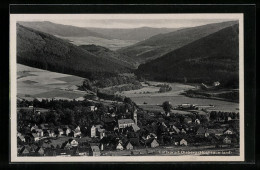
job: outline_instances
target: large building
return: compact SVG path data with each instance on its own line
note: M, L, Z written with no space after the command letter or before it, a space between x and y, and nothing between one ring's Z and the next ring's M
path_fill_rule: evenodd
M118 122L118 126L119 130L121 128L131 127L134 123L135 124L133 120L131 119L119 119Z

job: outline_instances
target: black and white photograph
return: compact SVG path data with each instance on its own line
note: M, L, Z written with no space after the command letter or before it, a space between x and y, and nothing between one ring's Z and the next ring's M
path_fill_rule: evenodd
M11 112L11 161L20 162L120 162L137 162L214 161L244 161L244 96L243 13L231 14L220 13L176 14L170 14L10 14L10 48Z

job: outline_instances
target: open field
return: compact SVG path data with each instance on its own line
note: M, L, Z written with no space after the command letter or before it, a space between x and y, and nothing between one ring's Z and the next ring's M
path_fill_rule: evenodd
M93 44L105 47L110 49L114 51L124 47L132 45L138 42L139 41L133 40L125 40L111 39L107 39L95 37L87 36L89 37L65 37L57 36L57 37L68 40L72 43L76 45L88 45Z
M81 85L81 84L84 80L85 79L77 76L76 76L58 73L34 68L19 64L17 64L17 96L20 98L24 98L28 97L32 99L35 98L41 98L72 99L76 99L80 97L82 97L87 93L82 91L77 90L77 85Z
M213 105L216 107L210 108L206 108L209 110L224 111L229 112L239 112L239 103L219 100L210 99L196 98L187 97L180 94L187 90L196 88L195 86L182 84L178 83L165 83L168 84L172 87L172 90L168 92L162 93L158 93L159 89L159 87L155 87L155 85L159 84L163 84L160 82L149 82L150 85L144 84L146 85L142 89L123 92L121 94L131 98L136 104L141 106L145 108L146 107L144 103L149 106L148 110L151 110L152 106L152 104L155 108L155 110L162 110L157 107L157 105L161 105L164 101L170 101L173 106L174 107L175 107L181 104L186 103L201 105Z

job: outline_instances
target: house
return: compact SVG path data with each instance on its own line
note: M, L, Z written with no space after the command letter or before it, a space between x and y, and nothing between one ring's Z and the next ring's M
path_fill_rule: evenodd
M74 139L69 139L69 141L68 141L71 146L74 147L78 146L78 142Z
M33 133L32 132L32 136L34 140L35 141L39 141L40 139L41 138L37 135L39 134Z
M181 139L179 143L180 143L181 146L187 146L187 141L185 139Z
M74 150L73 155L78 156L87 156L88 154L89 153L87 148L82 148L76 147Z
M21 142L25 142L25 139L23 135L19 135L21 136L18 136L18 138Z
M96 127L93 125L91 128L91 137L96 137Z
M157 135L153 133L150 133L150 137L157 139Z
M42 147L38 147L35 151L35 153L38 153L40 155L44 155L44 151Z
M52 130L47 130L47 133L49 137L55 137L56 136L54 131Z
M231 144L231 138L227 136L225 138L224 136L223 143L227 144Z
M129 141L125 143L125 149L128 150L132 150L133 148L133 146L130 141Z
M135 124L133 124L132 127L134 132L136 132L140 130L140 128Z
M80 137L81 136L81 132L80 129L77 128L71 132L72 136L75 137Z
M87 107L91 110L89 111L92 111L93 112L97 110L97 107L92 105L92 106Z
M48 128L48 124L40 124L41 129L43 130L47 130Z
M99 147L96 145L90 145L90 150L89 155L92 156L100 156L101 155Z
M227 120L230 121L233 119L230 117L228 117Z
M38 146L35 145L35 144L31 144L33 145L30 145L29 153L30 151L31 153L36 151L38 147Z
M219 87L220 83L221 82L217 81L213 83L213 86L217 87L218 85Z
M19 155L24 156L28 156L29 155L29 151L28 147L24 146L20 149L19 154Z
M97 129L97 133L99 134L99 139L101 140L104 136L105 138L105 129Z
M183 128L181 131L181 133L186 134L186 132Z
M139 139L140 138L135 137L133 138L129 138L129 142L134 146L140 146Z
M38 129L40 128L36 125L35 125L31 127L31 131L36 130L34 129Z
M199 128L196 133L196 136L201 136L199 137L205 136L206 130L204 127L199 127Z
M37 134L39 137L43 137L44 135L43 130L41 129L34 129Z
M190 117L186 117L185 119L184 117L184 123L188 123L186 124L192 123L192 119Z
M198 125L200 124L200 120L199 119L195 119L195 124L199 124Z
M230 129L228 129L224 131L224 134L229 135L233 134L233 131Z
M212 135L219 136L223 135L223 129L209 129L205 132L209 135Z
M122 143L120 142L119 141L116 145L116 150L123 150L124 149Z
M70 132L71 134L71 129L67 127L63 129L67 137L68 135L69 137Z
M110 114L111 117L113 118L117 115L114 113Z
M131 119L119 119L118 121L118 125L119 129L129 127L133 125L134 124L135 124L133 120Z
M60 128L58 128L56 132L57 132L58 136L60 136L64 134L64 131Z
M156 139L152 138L148 139L145 143L146 143L146 146L153 148L160 146L159 145L159 144Z
M171 121L169 124L170 129L169 127L169 130L170 134L176 134L180 133L180 130L175 126L174 125Z

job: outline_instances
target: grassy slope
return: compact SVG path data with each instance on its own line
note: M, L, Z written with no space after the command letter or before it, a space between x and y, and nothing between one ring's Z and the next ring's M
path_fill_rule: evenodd
M149 78L158 80L167 81L183 81L185 76L188 82L193 82L218 81L228 83L225 85L238 85L239 57L238 24L225 28L215 33L196 41L189 44L183 47L173 51L157 59L142 65L140 65L137 71L137 74L142 75L147 75Z
M142 63L155 59L164 55L169 52L179 48L199 39L200 39L211 34L229 26L233 25L237 23L237 21L232 21L228 22L218 23L213 24L209 24L201 26L188 28L183 29L168 33L156 35L146 40L140 42L129 47L123 48L117 51L119 52L135 59L140 63Z
M109 74L120 73L130 71L125 66L118 63L113 62L108 58L101 58L81 48L63 40L51 35L22 26L17 23L17 62L23 64L34 67L67 74L77 75L83 77L90 77L96 74Z

